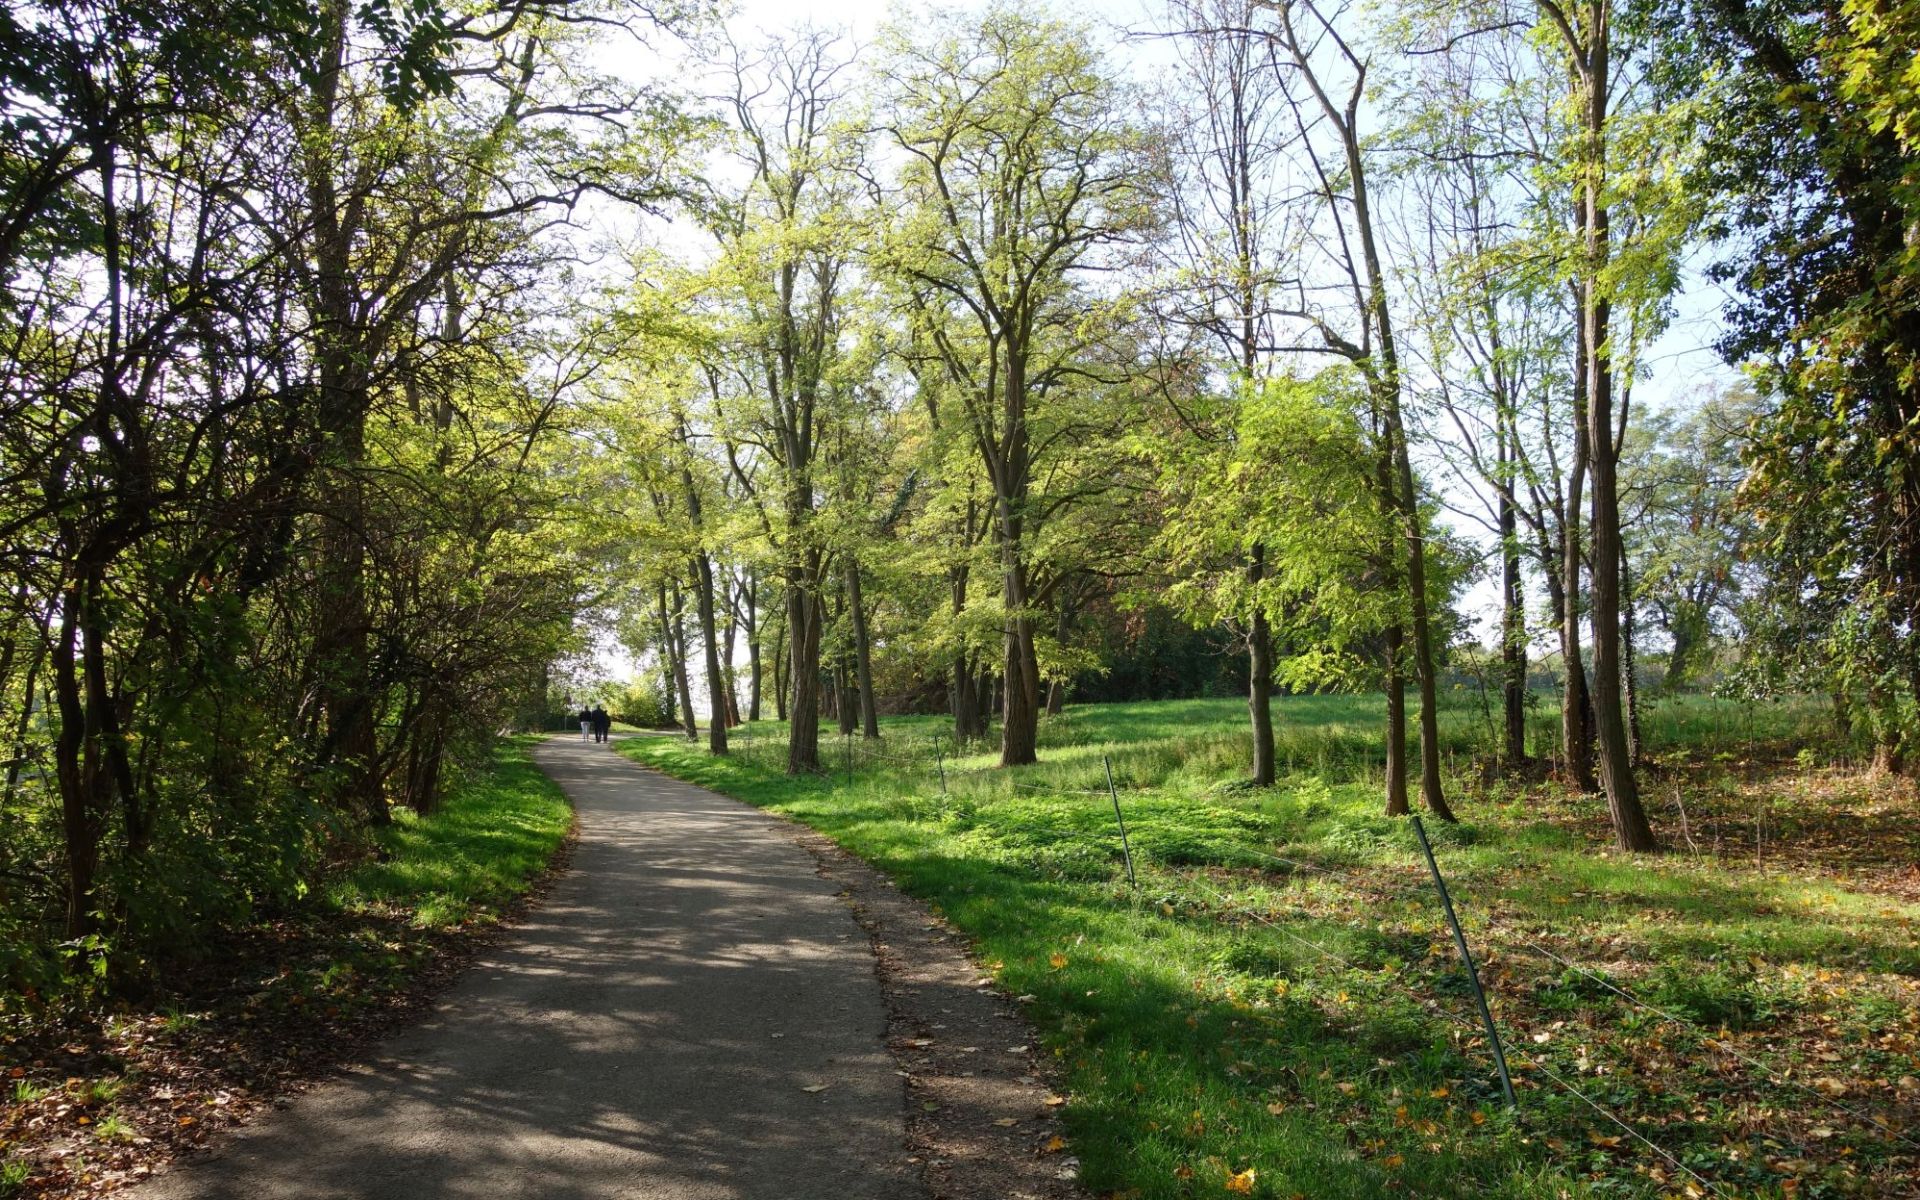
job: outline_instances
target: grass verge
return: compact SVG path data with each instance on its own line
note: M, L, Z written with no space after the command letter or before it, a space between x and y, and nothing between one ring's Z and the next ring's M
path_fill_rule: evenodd
M145 1177L152 1168L248 1117L289 1087L321 1073L396 1025L414 1018L484 943L489 931L541 880L571 831L572 811L561 789L534 766L527 752L535 738L499 742L489 763L455 781L438 812L424 818L402 813L378 840L379 853L337 877L304 908L227 933L216 950L175 966L149 996L58 1021L19 1020L0 1029L0 1200L93 1195Z
M973 937L983 966L1028 1006L1073 1093L1066 1115L1086 1182L1100 1195L1146 1200L1198 1197L1907 1196L1920 1161L1910 1139L1920 1113L1920 901L1902 887L1907 839L1891 838L1879 859L1822 832L1912 826L1913 795L1811 770L1796 756L1774 769L1715 763L1686 723L1719 729L1714 712L1673 712L1662 751L1717 772L1685 781L1693 827L1744 839L1748 810L1765 800L1763 849L1625 859L1607 851L1600 802L1565 797L1550 787L1464 787L1463 824L1434 831L1515 1060L1520 1111L1507 1113L1435 900L1405 826L1378 816L1378 781L1367 778L1366 701L1283 703L1293 768L1275 789L1246 788L1236 705L1200 702L1075 708L1043 733L1043 763L1009 772L985 770L991 755L933 758L934 721L893 721L878 752L823 743L829 775L787 778L778 730L756 729L754 746L723 761L678 738L631 739L618 748L635 759L804 822L876 865ZM1126 886L1102 757L1113 760L1140 871L1139 889ZM1785 746L1793 741L1791 714L1773 713Z

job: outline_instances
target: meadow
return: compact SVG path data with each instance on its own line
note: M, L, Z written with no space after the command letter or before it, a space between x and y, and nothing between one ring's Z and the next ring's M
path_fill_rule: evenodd
M1244 706L1229 700L1072 707L1043 725L1039 765L1001 772L989 746L952 747L940 718L889 719L877 746L823 734L823 774L784 776L784 731L774 722L739 729L728 759L672 736L626 740L623 754L806 823L878 866L972 939L980 965L1024 1005L1061 1068L1071 1155L1095 1194L1144 1200L1216 1196L1909 1196L1920 1173L1920 842L1912 787L1868 776L1817 701L1747 705L1698 697L1663 702L1648 716L1645 788L1668 854L1636 858L1611 851L1602 799L1572 797L1553 782L1494 779L1480 766L1490 734L1480 705L1457 698L1442 727L1459 825L1425 822L1484 980L1519 1104L1507 1107L1468 984L1409 823L1381 816L1379 698L1294 696L1278 703L1280 782L1263 790L1245 784ZM1533 743L1550 748L1558 715L1541 703ZM1117 795L1138 884L1130 884L1114 804Z

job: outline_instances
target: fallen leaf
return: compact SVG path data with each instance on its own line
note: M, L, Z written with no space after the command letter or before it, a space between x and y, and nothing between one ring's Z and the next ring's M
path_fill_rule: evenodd
M1058 970L1063 969L1068 963L1068 958L1063 954L1059 952L1055 952L1050 955L1049 962L1053 970Z
M1056 1094L1049 1094L1044 1101L1045 1105L1049 1107L1060 1107L1066 1103L1066 1098Z
M1237 1173L1230 1173L1224 1184L1227 1191L1244 1195L1252 1195L1256 1178L1256 1170L1250 1167Z
M803 1085L801 1090L810 1093L817 1093L826 1090L830 1085L823 1083L821 1084Z
M993 1124L1002 1128L1016 1126L1020 1121L1016 1118L1002 1118L994 1121Z
M1049 1139L1043 1148L1043 1152L1048 1153L1055 1153L1063 1150L1066 1146L1065 1140L1061 1137L1057 1135Z

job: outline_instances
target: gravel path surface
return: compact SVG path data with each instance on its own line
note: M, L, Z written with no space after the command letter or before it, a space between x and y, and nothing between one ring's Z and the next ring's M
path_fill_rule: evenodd
M784 827L747 806L638 767L601 746L558 737L534 756L575 800L581 829L571 869L541 906L454 987L427 1021L387 1042L375 1062L313 1090L227 1140L216 1158L180 1166L131 1194L143 1200L355 1197L409 1199L524 1197L552 1200L915 1200L925 1194L905 1150L904 1085L884 1044L887 1018L867 936Z

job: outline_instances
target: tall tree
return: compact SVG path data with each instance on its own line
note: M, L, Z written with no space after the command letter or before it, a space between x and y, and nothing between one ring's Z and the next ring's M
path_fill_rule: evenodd
M723 246L717 291L743 308L740 347L751 356L760 394L751 412L734 415L733 425L756 439L774 470L765 485L778 495L768 528L779 564L789 656L789 773L818 770L819 688L829 552L818 521L820 455L830 422L824 382L839 351L839 305L852 251L848 231L861 150L858 135L837 121L851 56L849 48L830 35L810 32L771 42L755 55L735 49L725 68L731 82L723 101L732 114L748 181L741 195L715 200L709 224Z
M1050 445L1033 437L1034 406L1086 369L1101 300L1080 283L1137 224L1133 130L1125 122L1119 94L1084 28L995 6L979 16L946 18L917 36L896 28L888 37L882 92L881 127L905 160L899 177L904 213L879 250L881 268L907 281L988 482L1005 615L1001 763L1007 766L1035 762L1041 695L1035 624L1041 601L1032 581L1031 508L1035 471Z
M1274 351L1273 298L1280 281L1287 210L1279 195L1284 184L1285 110L1274 74L1269 40L1257 26L1265 5L1259 0L1172 0L1166 19L1179 64L1168 88L1164 133L1169 169L1165 197L1174 215L1169 237L1160 240L1169 252L1172 277L1156 305L1172 320L1205 332L1237 374L1238 386L1250 395L1256 389ZM1271 622L1257 599L1237 621L1248 655L1248 701L1252 739L1251 781L1262 787L1274 782L1274 740L1271 700L1275 664ZM1257 543L1245 548L1241 564L1249 599L1256 597L1268 575L1267 548ZM1194 430L1197 436L1224 437L1221 431Z
M1340 293L1351 297L1352 308L1342 329L1320 307L1301 304L1291 315L1311 326L1327 351L1352 361L1368 383L1378 438L1377 487L1399 519L1400 554L1391 562L1404 584L1408 630L1392 625L1386 630L1388 722L1387 812L1407 812L1401 643L1406 635L1420 697L1421 796L1430 811L1453 820L1441 781L1434 631L1427 575L1428 532L1412 468L1403 401L1402 363L1371 190L1366 142L1360 125L1371 62L1333 18L1311 0L1285 0L1273 6L1289 104L1311 175L1321 185L1307 194L1331 246L1330 265Z

